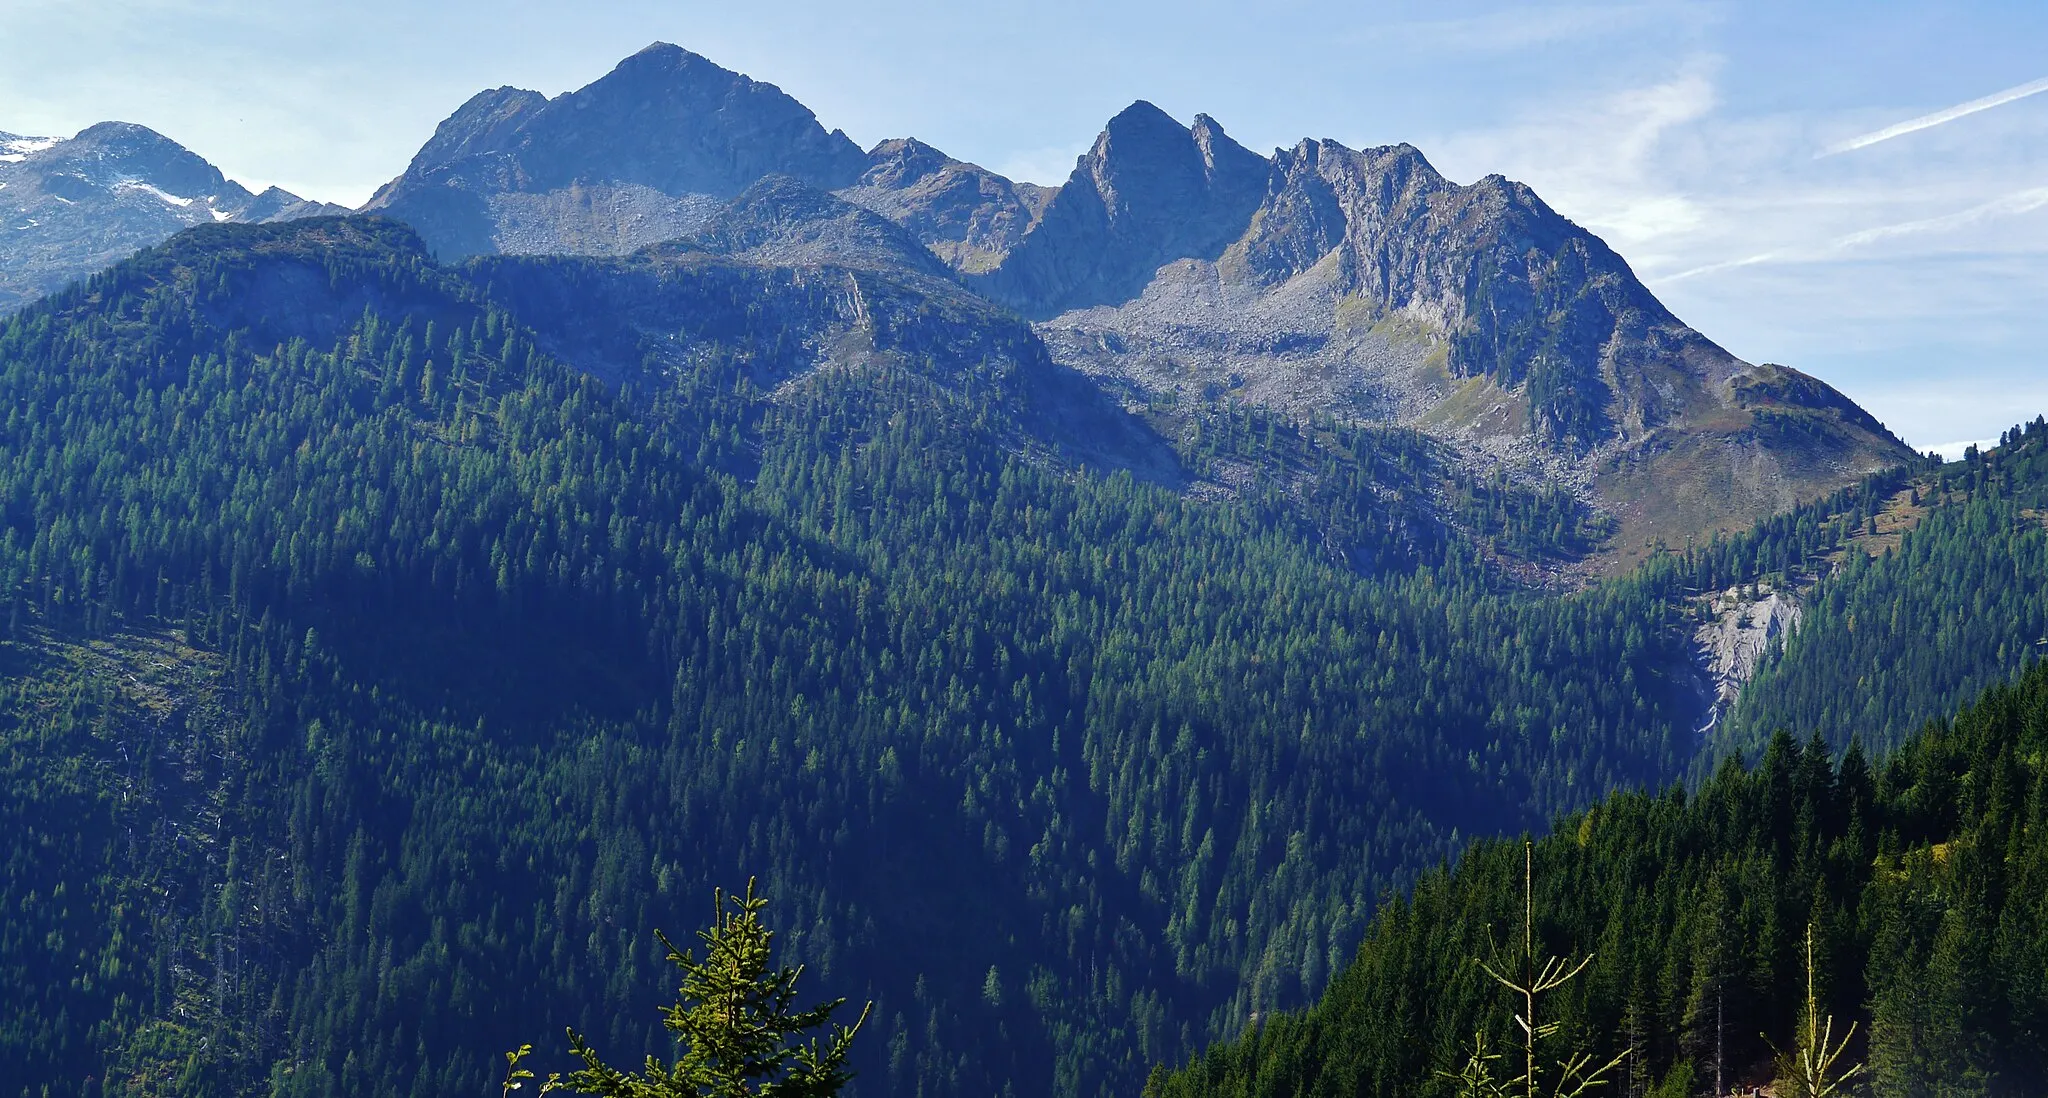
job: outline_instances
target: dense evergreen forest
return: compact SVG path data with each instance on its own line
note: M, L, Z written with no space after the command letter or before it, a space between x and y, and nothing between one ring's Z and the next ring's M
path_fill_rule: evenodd
M0 969L19 1006L0 1016L0 1055L38 1093L476 1094L497 1081L503 1049L574 1026L619 1055L660 1047L653 928L695 925L710 887L759 873L817 987L877 1003L855 1065L869 1093L1131 1093L1150 1066L1315 993L1352 954L1376 901L1466 842L1677 773L1693 750L1668 566L1567 598L1526 593L1505 577L1505 555L1568 554L1601 529L1570 500L1462 479L1416 435L1270 422L1230 408L1154 408L1134 427L1073 403L1028 330L980 305L869 271L778 272L699 255L435 266L401 226L342 220L197 230L10 319L0 331L0 567L7 631ZM1070 442L1162 424L1172 472L1137 474ZM605 297L621 325L540 306L576 292ZM1225 463L1231 491L1185 492L1171 482Z
M1855 1087L1877 1098L2038 1095L2048 1074L2048 665L2037 665L2015 685L1995 687L1951 720L1932 723L1875 766L1857 745L1836 762L1825 741L1775 737L1752 770L1731 761L1695 793L1621 794L1560 824L1533 848L1537 939L1550 952L1594 958L1549 1008L1563 1026L1552 1044L1626 1056L1608 1094L1689 1096L1705 1087L1769 1083L1776 1050L1795 1050L1805 998L1807 928L1813 928L1816 1001L1840 1034L1857 1025L1844 1062L1863 1062ZM1357 958L1313 1010L1275 1016L1235 1043L1216 1046L1178 1072L1156 1071L1147 1098L1358 1095L1418 1098L1455 1093L1452 1080L1476 1031L1510 1046L1510 1001L1475 964L1518 933L1523 903L1523 844L1489 839L1466 851L1455 869L1432 872L1376 918Z
M1973 463L1885 476L1781 520L1569 595L1528 585L1600 543L1610 526L1569 495L1462 471L1425 437L1185 399L1125 411L1049 361L1028 326L973 297L887 268L769 268L674 248L620 260L497 258L441 267L396 223L343 219L197 229L0 323L0 981L19 1005L0 1014L0 1054L32 1094L483 1094L501 1078L503 1051L575 1028L622 1061L663 1050L660 929L701 925L710 889L759 875L809 987L877 1004L854 1053L854 1094L1135 1094L1149 1070L1315 998L1357 954L1375 910L1465 848L1471 838L1530 830L1621 789L1660 788L1696 764L1698 697L1687 639L1695 592L1779 575L1859 612L1912 541L1985 507L2030 516L2040 429ZM1862 708L1866 686L1828 680L1829 721L1745 699L1740 729L1787 726L1886 743L1867 714L1934 713L2026 657L1965 627L1895 710ZM2025 570L1980 571L1974 587L1899 570L1889 583L1939 599L2032 599ZM1857 539L1911 480L1920 524L1888 559ZM1801 632L1757 689L1825 663L1818 627ZM1763 763L1819 781L1820 749L1778 745ZM1509 880L1489 846L1463 872Z

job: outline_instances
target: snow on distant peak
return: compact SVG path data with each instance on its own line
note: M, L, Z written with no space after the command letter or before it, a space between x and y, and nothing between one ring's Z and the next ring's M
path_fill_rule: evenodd
M135 180L126 180L116 185L118 189L128 189L145 191L168 204L180 207L190 207L195 200L191 198L179 197L168 193L153 185Z
M23 161L29 155L52 147L60 142L62 138L46 137L22 137L8 136L0 140L0 162L14 163Z

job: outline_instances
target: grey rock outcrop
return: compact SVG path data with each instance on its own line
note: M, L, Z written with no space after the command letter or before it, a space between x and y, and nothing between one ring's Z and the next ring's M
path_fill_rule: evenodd
M1743 686L1754 677L1764 658L1778 645L1782 645L1799 626L1804 610L1793 593L1761 584L1749 594L1735 587L1712 597L1708 607L1712 618L1698 626L1694 634L1696 659L1710 695L1708 715L1703 731L1709 730L1736 700Z
M869 152L870 166L853 186L837 191L840 197L881 214L912 232L922 244L956 270L970 275L995 268L1038 222L1056 189L1012 181L978 166L957 160L916 139L895 139L881 143Z
M760 180L714 214L698 230L679 243L683 248L694 247L756 265L803 267L828 266L919 275L941 282L956 291L949 268L904 228L878 214L784 175L773 175Z
M343 208L305 200L274 187L256 195L229 179L209 162L153 130L132 123L108 122L89 127L71 139L0 137L0 264L0 316L192 226L226 221L262 222L347 212Z
M536 93L507 87L480 93L444 122L403 174L380 190L364 208L410 222L441 258L494 253L621 254L683 236L703 225L721 204L768 174L783 174L824 190L852 185L869 165L866 155L841 132L825 130L809 110L776 87L732 72L680 47L657 43L626 59L603 79L550 100Z
M1267 189L1272 165L1234 142L1206 115L1184 128L1152 104L1140 100L1114 117L1046 208L1043 216L998 268L979 281L985 293L1039 320L1076 308L1124 302L1138 295L1163 263L1182 258L1212 259L1244 232Z

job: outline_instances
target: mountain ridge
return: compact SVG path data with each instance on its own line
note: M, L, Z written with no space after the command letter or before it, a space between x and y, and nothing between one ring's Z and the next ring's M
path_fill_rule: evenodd
M303 199L274 186L256 194L224 176L213 164L156 131L133 123L101 122L67 139L0 137L0 199L0 316L191 226L219 222L263 222L344 212L341 207Z
M865 153L787 93L675 45L654 43L583 88L552 97L504 86L465 101L363 209L407 221L442 259L481 254L621 255L713 231L734 200L770 177L784 177L891 221L908 236L884 238L844 209L804 200L774 217L783 263L816 262L818 250L877 248L933 278L948 278L1031 319L1056 359L1126 406L1255 405L1302 423L1319 418L1420 430L1452 447L1474 471L1567 490L1620 521L1597 570L1620 570L1657 549L1740 527L1915 456L1850 399L1797 370L1744 363L1671 314L1606 243L1552 209L1529 187L1493 174L1463 186L1444 177L1410 144L1352 150L1332 140L1305 140L1264 157L1241 146L1206 114L1185 126L1143 99L1115 115L1058 188L1018 183L908 137L880 142ZM276 196L262 217L315 212ZM798 230L799 206L821 224ZM913 238L930 260L901 250ZM199 213L157 198L189 220Z

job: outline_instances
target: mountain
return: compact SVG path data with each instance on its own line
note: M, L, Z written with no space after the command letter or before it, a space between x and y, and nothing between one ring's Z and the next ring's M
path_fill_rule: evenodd
M1216 1056L1263 1064L1265 1019L1312 1002L1395 928L1399 897L1475 839L1515 833L1713 767L1785 713L1830 737L1920 720L2027 659L2043 575L2034 432L1954 468L1890 463L1883 429L1839 393L1791 369L1741 364L1668 315L1610 250L1511 182L1448 183L1415 150L1306 145L1265 158L1142 104L1118 116L1058 192L1017 184L908 140L861 153L788 97L672 47L651 47L590 88L553 100L505 88L468 103L367 215L192 227L0 320L0 880L1 1062L37 1093L356 1095L487 1092L511 1048L576 1027L615 1056L669 1049L652 1007L670 994L651 930L693 926L709 889L759 876L809 989L877 1003L856 1053L858 1094L1129 1096L1152 1068L1243 1037ZM1821 749L1777 747L1723 813L1645 797L1655 829L1577 825L1545 858L1614 842L1621 853L1574 878L1572 929L1638 891L1664 905L1614 932L1642 946L1585 1009L1608 1010L1636 980L1676 995L1702 893L1652 878L1641 850L1710 846L1717 821L1785 818L1796 843L1740 838L1746 955L1780 973L1786 933L1823 899L1839 924L1934 899L1853 909L1854 873L1890 888L1893 850L1956 866L1998 834L1917 830L1887 849L1829 814ZM1477 978L1460 968L1464 998L1433 1004L1422 980L1372 985L1408 1013L1377 1030L1397 1067L1468 1038ZM1715 708L1696 638L1769 592L1806 607L1795 632L1742 640L1754 678ZM1790 497L1810 503L1625 569L1643 530L1711 529ZM2004 766L1995 753L1879 805L1892 821ZM1482 927L1455 904L1423 908L1432 965ZM1484 847L1473 868L1496 891L1511 880Z
M660 1048L652 928L675 929L711 887L757 874L793 928L785 942L821 991L877 1000L873 1032L857 1049L861 1092L1130 1094L1149 1066L1315 993L1349 953L1378 898L1475 835L1527 828L1612 788L1664 782L1690 764L1695 719L1668 567L1563 598L1505 581L1462 524L1500 516L1493 539L1542 541L1571 514L1507 484L1469 484L1414 432L1286 423L1224 408L1170 439L1052 360L1028 322L958 285L895 224L793 180L769 179L724 206L697 238L624 257L494 256L441 265L402 223L368 217L197 227L0 322L0 396L18 427L0 435L1 894L19 899L0 929L0 986L29 1007L0 1021L0 1050L21 1080L81 1094L84 1080L212 1093L473 1093L497 1083L505 1047L575 1026L613 1049ZM1183 490L1217 466L1248 473L1236 493ZM1321 486L1257 479L1306 468Z
M1499 1053L1495 1078L1521 1070L1515 1016L1527 1008L1480 972L1478 962L1497 963L1518 979L1525 909L1535 912L1534 952L1590 962L1564 989L1539 999L1541 1020L1560 1026L1538 1063L1555 1079L1554 1059L1577 1047L1596 1065L1621 1056L1610 1090L1669 1098L1770 1086L1794 1094L1785 1065L1814 1041L1799 1037L1811 988L1819 1026L1847 1048L1836 1072L1861 1064L1852 1094L2035 1096L2048 1069L2048 667L2037 666L2013 684L1995 686L1949 717L1925 725L1876 767L1858 749L1837 760L1818 739L1802 747L1780 732L1752 770L1725 766L1695 792L1627 793L1564 820L1526 854L1522 842L1482 841L1378 913L1357 956L1312 1010L1272 1017L1247 1036L1151 1078L1145 1098L1248 1098L1267 1095L1451 1098L1478 1033Z
M1033 320L1058 361L1090 377L1128 407L1218 402L1269 409L1296 423L1327 415L1345 422L1414 428L1444 442L1471 471L1564 490L1613 518L1616 529L1588 570L1620 571L1655 550L1735 529L1915 457L1901 442L1841 394L1795 369L1743 363L1671 315L1603 241L1549 209L1528 187L1495 176L1458 186L1407 145L1358 150L1314 140L1263 157L1236 143L1207 115L1185 127L1145 101L1116 115L1058 189L1014 182L909 138L882 142L865 155L786 94L673 46L654 45L586 88L551 100L512 88L483 93L461 108L368 208L414 223L437 254L539 253L618 254L697 233L725 202L768 174L784 175L896 221L971 288Z
M1264 196L1271 165L1228 138L1208 116L1199 116L1191 129L1184 129L1153 105L1140 101L1113 118L1065 185L1052 197L1040 221L985 280L993 295L1038 320L1086 306L1136 297L1163 264L1186 257L1213 259L1239 235Z
M853 184L868 166L865 155L842 132L826 132L809 110L774 86L734 73L676 46L655 44L624 60L605 78L551 101L533 92L504 87L477 95L446 120L403 173L379 191L364 208L414 224L436 253L447 258L490 253L621 254L695 230L721 204L765 176L778 173L827 190Z
M203 159L146 127L109 121L89 128L69 139L0 136L0 258L0 315L195 225L226 221L263 222L342 212L341 208L305 200L274 187L253 195Z
M1204 117L1184 128L1143 102L1113 119L1025 239L974 284L1038 321L1061 362L1152 396L1205 392L1303 414L1326 411L1361 421L1412 425L1455 444L1474 461L1540 480L1566 483L1619 518L1614 562L1640 560L1651 548L1746 524L1913 456L1894 436L1826 384L1782 366L1744 364L1672 316L1601 240L1549 209L1528 187L1493 176L1464 187L1445 180L1409 145L1356 151L1326 140L1255 158Z

